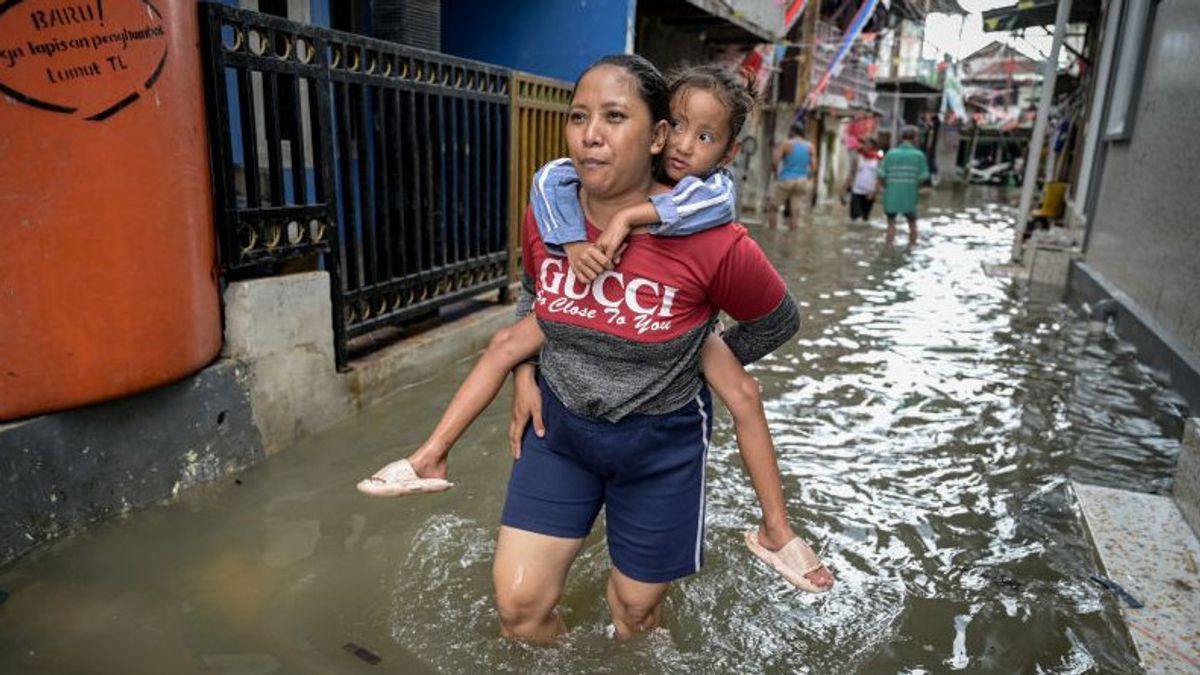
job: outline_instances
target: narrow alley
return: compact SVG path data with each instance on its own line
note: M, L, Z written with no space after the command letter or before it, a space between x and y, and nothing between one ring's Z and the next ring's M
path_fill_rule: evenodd
M749 660L768 672L1133 672L1138 662L1112 596L1088 579L1096 564L1068 479L1161 492L1168 488L1187 406L1134 359L1131 349L1072 305L1038 300L1025 282L985 275L984 263L1006 263L1013 237L1016 191L972 187L933 194L918 248L884 250L882 219L856 225L823 209L794 233L751 224L751 232L781 271L802 308L800 336L750 369L761 381L794 522L840 578L838 591L825 596L798 594L747 552L740 534L758 518L754 494L738 457L727 413L719 411L708 464L705 568L670 591L662 630L620 647L610 641L602 589L609 564L600 526L586 542L561 603L570 634L560 646L538 650L497 637L490 564L508 473L508 393L492 405L450 457L451 492L385 500L365 498L352 488L365 472L404 454L423 438L470 366L470 359L252 468L56 542L0 571L0 588L19 599L0 610L0 673L127 673L131 662L145 673L363 673L363 656L380 658L380 672L737 672Z

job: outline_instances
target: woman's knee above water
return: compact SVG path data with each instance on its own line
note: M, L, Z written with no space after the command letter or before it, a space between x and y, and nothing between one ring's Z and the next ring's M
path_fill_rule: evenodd
M528 590L517 590L497 588L496 595L496 605L500 622L504 630L520 634L531 627L539 626L552 618L557 599L556 595Z

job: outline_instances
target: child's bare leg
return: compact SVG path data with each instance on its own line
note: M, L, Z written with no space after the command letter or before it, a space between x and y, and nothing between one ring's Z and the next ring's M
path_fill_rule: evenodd
M795 536L788 521L775 453L761 402L761 396L757 381L747 373L721 338L715 335L708 338L702 352L702 366L705 378L729 409L733 417L739 450L762 508L764 546L776 550Z
M777 551L797 536L790 527L775 453L761 400L761 393L757 381L747 373L731 350L720 337L713 335L707 339L702 352L702 366L705 378L729 409L733 417L740 453L749 474L762 510L762 520L758 535L759 543L768 550ZM812 583L825 587L833 584L833 577L824 566L806 575Z
M446 458L451 448L471 424L496 397L512 369L539 351L545 339L532 313L519 322L498 331L491 340L488 348L459 388L433 431L425 442L408 458L417 474L423 478L444 478L446 474Z

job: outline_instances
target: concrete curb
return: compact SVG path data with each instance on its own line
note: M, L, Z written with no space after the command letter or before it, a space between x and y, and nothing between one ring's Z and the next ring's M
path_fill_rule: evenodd
M1200 673L1200 599L1200 418L1190 418L1186 424L1171 497L1072 482L1085 524L1106 574L1145 606L1136 609L1120 598L1116 600L1146 673Z
M1117 583L1144 606L1135 608L1119 597L1115 598L1146 673L1194 673L1200 671L1200 634L1195 630L1200 623L1200 545L1171 497L1076 483L1072 484L1107 577Z
M1196 536L1200 538L1200 418L1192 417L1186 423L1174 479L1173 496L1180 511Z
M1114 300L1118 308L1114 316L1118 333L1137 348L1139 361L1167 373L1170 378L1170 386L1186 400L1191 410L1200 411L1200 356L1191 351L1129 296L1111 284L1085 262L1076 261L1072 264L1068 283L1071 297L1091 303L1108 299Z

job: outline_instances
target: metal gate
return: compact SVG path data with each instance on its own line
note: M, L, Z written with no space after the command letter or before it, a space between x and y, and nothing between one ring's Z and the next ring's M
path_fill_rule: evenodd
M347 341L377 329L427 315L443 305L490 290L507 288L510 281L510 72L506 69L219 5L201 3L212 170L222 266L228 278L268 277L296 264L325 270L330 274L338 368L347 367Z
M510 218L512 223L510 249L515 252L519 249L518 233L526 209L533 176L538 167L551 160L566 155L565 127L571 96L571 88L568 83L514 71L512 80L511 153ZM510 275L514 280L519 278L516 268L517 256L513 255Z

